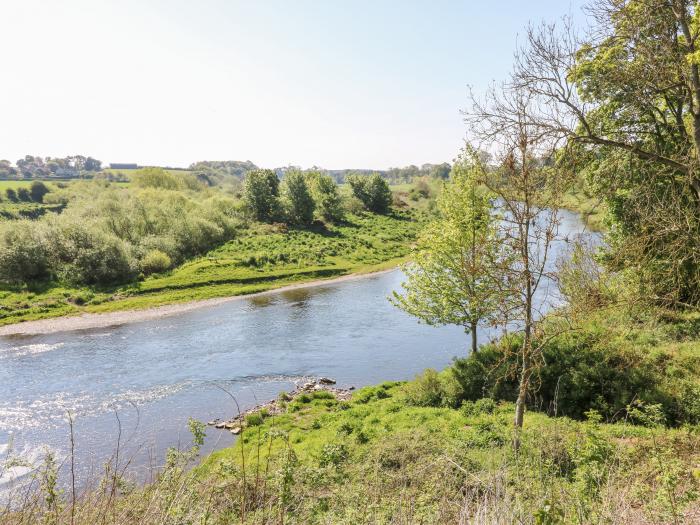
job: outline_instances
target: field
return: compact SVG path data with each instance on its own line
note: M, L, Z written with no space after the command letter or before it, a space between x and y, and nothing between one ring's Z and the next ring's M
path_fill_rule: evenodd
M260 292L294 283L386 268L401 262L409 253L411 244L426 217L419 211L404 211L385 216L371 214L349 215L345 223L327 228L285 230L275 226L257 224L238 237L200 257L189 261L169 272L147 278L137 283L109 289L87 288L41 287L0 291L0 325L35 319L87 312L102 312L142 308L187 301Z

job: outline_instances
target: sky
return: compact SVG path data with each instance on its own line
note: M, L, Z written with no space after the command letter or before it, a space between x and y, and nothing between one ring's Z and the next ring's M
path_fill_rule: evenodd
M466 132L460 111L468 106L468 85L478 92L509 74L516 45L528 22L554 21L567 13L580 20L582 0L199 0L0 0L0 64L0 158L15 161L27 154L57 157L76 154L89 155L104 161L183 167L200 160L250 160L261 167L299 166L303 167L383 169L414 164L449 162L457 155Z

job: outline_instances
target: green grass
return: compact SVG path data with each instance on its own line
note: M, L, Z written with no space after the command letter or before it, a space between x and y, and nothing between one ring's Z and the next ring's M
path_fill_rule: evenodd
M285 414L265 418L244 430L235 446L213 453L195 472L196 477L221 485L236 484L246 475L251 484L264 473L271 472L274 512L283 512L292 523L457 523L460 516L482 513L485 523L627 523L646 515L655 522L674 516L682 523L684 514L695 510L698 483L692 467L700 460L700 439L696 430L649 428L624 424L610 425L550 417L538 412L527 412L519 453L513 451L513 404L474 404L462 409L409 406L402 383L386 383L357 391L350 402L322 399L290 402ZM263 504L248 515L249 523L264 523L267 510ZM289 487L279 486L280 479L288 479Z
M85 312L106 312L142 308L195 300L255 293L296 283L388 268L405 260L425 217L420 211L406 211L384 216L371 214L349 215L345 223L321 229L279 231L270 225L256 225L237 238L203 256L187 262L169 272L150 277L136 283L108 289L57 286L37 286L32 289L0 289L0 325Z
M586 192L578 190L572 190L563 195L562 207L580 213L585 224L593 231L602 231L604 227L605 204L598 199L587 194Z

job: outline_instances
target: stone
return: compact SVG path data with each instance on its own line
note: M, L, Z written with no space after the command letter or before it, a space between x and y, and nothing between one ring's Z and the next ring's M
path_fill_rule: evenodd
M219 422L214 425L216 429L221 429L225 428L225 423L223 422Z
M319 384L328 385L332 385L336 384L336 381L330 378L325 377L321 377L318 381Z
M232 428L231 427L230 432L235 435L236 435L240 434L241 430L242 430L240 426L236 426Z

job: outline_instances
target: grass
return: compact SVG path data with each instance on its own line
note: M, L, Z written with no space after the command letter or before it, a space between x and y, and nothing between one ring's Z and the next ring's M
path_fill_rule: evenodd
M0 325L85 312L106 312L143 308L188 301L261 292L291 284L389 268L405 260L425 217L420 211L403 211L384 216L371 214L349 215L346 222L339 225L320 228L283 231L269 225L255 225L241 236L199 258L187 262L169 272L149 277L136 283L107 289L91 288L73 288L60 285L18 289L7 288L0 291Z
M580 213L585 224L593 231L602 231L604 228L605 204L598 199L586 193L585 191L577 189L573 189L563 195L562 204L563 208Z

